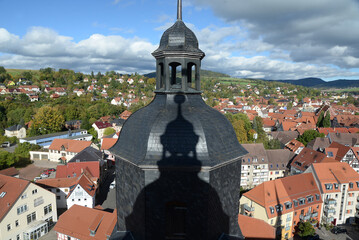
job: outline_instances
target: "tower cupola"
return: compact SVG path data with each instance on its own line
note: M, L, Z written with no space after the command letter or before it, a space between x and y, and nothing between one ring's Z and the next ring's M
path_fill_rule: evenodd
M200 73L201 61L205 56L204 52L200 50L197 38L193 32L185 24L182 20L182 1L178 0L177 21L169 29L165 31L161 38L159 48L151 54L156 58L156 92L171 93L176 93L180 92L187 93L201 93L200 78Z

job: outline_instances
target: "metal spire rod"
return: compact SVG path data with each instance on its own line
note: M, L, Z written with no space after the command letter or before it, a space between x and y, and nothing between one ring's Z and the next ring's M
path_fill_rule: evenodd
M182 0L178 0L177 16L177 20L182 20Z

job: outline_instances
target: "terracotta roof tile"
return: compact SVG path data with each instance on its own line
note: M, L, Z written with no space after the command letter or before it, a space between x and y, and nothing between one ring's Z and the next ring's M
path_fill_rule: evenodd
M240 226L241 231L244 237L247 239L247 238L252 239L275 239L276 237L275 232L275 228L270 225L264 221L262 220L246 216L239 214L238 217L238 223Z
M115 226L117 219L117 213L116 209L111 213L104 211L89 208L77 205L73 205L72 207L60 216L58 221L54 228L55 231L78 239L85 240L100 240L107 239L108 236L110 236ZM94 220L99 220L97 219L101 219L98 224L97 229L92 237L90 234L90 228L95 225Z
M101 150L107 150L111 148L117 141L119 139L115 138L103 138L102 141Z
M54 139L49 148L51 150L55 150L60 151L63 149L68 152L73 152L77 153L80 152L87 147L91 146L91 141L83 141L67 139Z
M15 168L13 167L11 167L6 169L0 170L0 174L2 174L8 176L12 176L19 175L19 171Z
M50 178L46 179L40 179L36 181L36 184L43 187L48 188L60 188L69 187L73 185L74 185L77 180L76 178Z
M292 160L291 167L293 167L300 170L300 171L304 172L311 164L321 162L326 156L326 155L320 152L315 151L306 147Z
M99 162L72 162L65 165L61 165L57 166L56 177L57 178L64 178L80 176L85 170L89 172L93 177L99 178L100 176L100 167Z
M8 212L30 183L29 181L12 177L0 174L0 194L4 195L0 198L0 222L1 222Z

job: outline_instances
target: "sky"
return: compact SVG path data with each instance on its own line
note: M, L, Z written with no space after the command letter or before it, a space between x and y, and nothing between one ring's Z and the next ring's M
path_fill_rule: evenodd
M202 69L225 73L235 77L273 79L296 79L308 77L318 77L328 81L336 79L359 79L359 0L201 0L183 0L183 21L197 36L201 50L207 54L202 61ZM176 21L177 0L19 0L0 0L0 66L19 69L64 68L86 73L95 72L117 71L123 73L146 73L155 71L155 60L151 53L157 48L163 32Z

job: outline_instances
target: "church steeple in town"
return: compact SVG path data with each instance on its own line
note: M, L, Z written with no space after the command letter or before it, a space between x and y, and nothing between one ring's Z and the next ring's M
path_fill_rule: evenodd
M161 39L159 48L151 54L156 58L156 73L157 77L156 84L156 93L176 93L180 92L185 93L201 93L200 80L200 73L201 61L205 55L198 47L198 41L194 33L186 26L182 20L182 0L178 0L177 11L177 20L173 26L166 30Z

